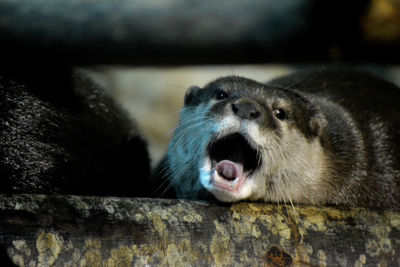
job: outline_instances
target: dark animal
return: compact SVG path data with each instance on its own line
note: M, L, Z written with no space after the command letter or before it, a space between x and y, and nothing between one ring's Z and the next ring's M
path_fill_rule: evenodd
M218 79L201 88L195 86L188 89L181 118L168 149L167 155L157 170L162 185L160 192L165 191L172 196L187 198L208 198L212 195L221 201L228 202L244 200L328 205L357 206L399 209L400 205L400 89L393 84L364 71L336 69L301 71L264 84L249 79L233 76Z
M68 68L40 69L25 72L0 73L0 193L26 193L139 196L145 194L144 188L150 169L147 147L136 126L119 106L81 70L72 70Z

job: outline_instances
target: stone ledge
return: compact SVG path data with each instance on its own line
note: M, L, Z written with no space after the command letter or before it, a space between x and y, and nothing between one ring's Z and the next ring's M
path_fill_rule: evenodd
M364 209L350 209L342 210L326 207L298 206L294 209L290 206L253 203L241 203L229 205L182 200L65 196L19 195L10 196L0 195L0 242L14 263L20 266L142 266L148 265L181 266L282 266L291 265L330 266L334 265L349 266L375 265L392 266L400 263L400 213L388 211L377 212Z

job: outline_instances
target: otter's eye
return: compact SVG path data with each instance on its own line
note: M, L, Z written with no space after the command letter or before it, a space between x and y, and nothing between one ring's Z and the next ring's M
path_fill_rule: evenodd
M226 92L222 90L218 90L216 94L215 93L215 98L218 100L222 100L228 98L229 96L227 92L226 94Z
M274 116L278 118L279 120L283 120L286 119L286 112L282 109L275 109L273 112Z

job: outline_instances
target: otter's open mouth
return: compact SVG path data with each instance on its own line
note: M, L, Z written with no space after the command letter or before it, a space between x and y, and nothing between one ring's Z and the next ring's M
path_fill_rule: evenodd
M244 136L238 133L233 133L209 144L208 149L208 154L211 161L211 166L212 170L211 175L211 182L217 188L229 191L239 191L241 186L247 177L259 167L261 161L256 149L254 149Z

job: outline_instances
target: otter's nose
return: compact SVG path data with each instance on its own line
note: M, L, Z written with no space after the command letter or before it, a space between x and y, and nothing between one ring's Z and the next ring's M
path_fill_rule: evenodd
M243 119L252 120L258 119L261 117L262 113L258 104L254 102L250 101L243 101L232 104L232 110L234 114Z

